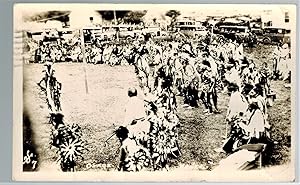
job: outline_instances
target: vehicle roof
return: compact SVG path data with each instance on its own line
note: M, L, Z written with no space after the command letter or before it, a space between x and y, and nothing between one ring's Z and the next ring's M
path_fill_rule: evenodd
M175 21L178 22L198 22L194 20L177 20L179 21Z
M97 27L93 26L95 27L84 27L81 29L90 29L101 30L103 28L101 27Z
M276 30L274 29L283 30L288 30L284 28L272 27L267 27L263 29L267 30L265 29L269 29L272 30L270 29Z
M199 25L176 25L176 27L203 27L205 26Z
M226 25L222 25L218 27L232 28L248 28L248 26L240 26Z

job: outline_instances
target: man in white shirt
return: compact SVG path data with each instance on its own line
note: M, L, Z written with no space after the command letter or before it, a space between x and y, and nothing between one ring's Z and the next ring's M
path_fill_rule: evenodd
M275 80L278 79L278 63L280 59L281 49L280 44L278 44L275 48L273 52L273 58L272 56L273 60L273 77Z
M231 121L237 117L241 115L244 115L248 107L248 103L246 99L239 90L239 86L237 84L233 83L232 82L229 86L231 93L230 99L228 104L228 108L226 118L226 120L230 122Z
M146 119L146 110L144 105L144 101L137 96L137 89L135 88L129 88L128 93L129 99L126 105L125 110L125 115L124 124L127 128L129 132L128 136L129 138L133 138L140 137L150 132L150 124L151 123L144 119Z
M137 97L137 89L133 88L129 88L128 92L128 96L129 98L125 108L125 117L124 124L127 125L135 124L137 121L141 121L145 119L146 116L144 104L143 100Z

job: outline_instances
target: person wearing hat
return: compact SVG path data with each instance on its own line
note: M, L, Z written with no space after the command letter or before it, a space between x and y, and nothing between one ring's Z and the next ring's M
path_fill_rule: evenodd
M145 161L149 155L148 150L147 150L142 146L136 142L136 139L132 138L130 134L132 130L131 128L120 126L114 132L114 133L120 141L121 145L119 152L119 158L118 171L139 171L144 167L143 165L144 161L143 160L137 161L141 163L137 164L135 160L137 155L146 154Z
M117 45L116 43L112 50L109 58L108 61L111 66L115 65L119 63L119 60L123 53L124 48L122 47L121 46L118 42Z
M104 64L108 64L109 62L109 58L112 51L112 46L108 43L107 42L104 46L103 51L103 55L102 59L103 57L103 62Z
M266 117L267 119L267 107L266 98L264 96L264 90L261 84L256 84L253 88L249 93L249 102L251 102L252 101L257 102L258 107Z
M236 44L236 48L234 54L234 59L238 61L239 63L240 65L244 57L244 52L243 43L242 43L239 41L237 41Z
M214 85L214 79L212 71L210 65L210 63L206 61L203 61L201 66L200 64L200 72L199 70L200 77L199 92L199 97L202 101L204 105L206 110L204 112L207 114L212 114L213 112L213 104L215 107L216 111L218 111L217 107L216 106L217 103L215 98L213 93L214 93L215 88Z
M227 53L231 53L232 56L234 54L236 49L236 44L234 40L233 42L234 38L230 38L228 43L227 44Z
M239 86L235 83L229 83L228 88L228 89L230 93L230 98L227 111L226 118L227 121L230 122L234 119L238 117L240 116L238 115L244 115L248 107L248 103L246 98L241 92Z
M236 66L237 66L236 60L235 62L233 59L230 59L228 64L225 64L226 70L227 70L225 74L224 75L226 81L230 83L234 83L238 85L239 87L240 89L242 85L242 80L239 74L239 71ZM233 62L230 62L231 61Z
M219 47L218 49L218 44L216 40L215 40L208 46L209 54L213 59L217 60L219 58L220 54Z
M183 86L184 71L183 64L181 62L180 56L179 58L177 51L176 53L175 51L174 56L173 62L174 70L174 84L178 91L178 94L182 94Z
M46 69L42 71L45 72L45 77L39 82L37 84L40 88L46 92L46 98L48 106L48 109L52 112L56 112L61 111L61 107L60 100L59 100L61 92L62 86L62 84L56 80L56 78L54 75L54 71L53 67L52 67L54 63L50 60L52 59L48 59L48 60L44 65Z
M253 100L251 101L250 101L247 113L246 119L248 124L245 124L248 126L244 127L244 128L246 132L251 139L249 142L254 143L256 143L263 139L262 137L265 136L269 137L269 133L267 131L270 127L270 125L266 121L264 113L263 113L259 107L259 102Z
M45 70L46 76L52 76L54 72L54 71L52 67L54 63L50 57L48 55L45 59L45 63L44 64L45 68L44 72Z
M267 62L264 62L260 69L259 73L260 75L260 81L259 83L263 86L264 90L264 96L266 96L270 93L271 93L270 85L270 81L272 74L271 70L268 67L268 66Z
M253 61L244 57L244 59L241 64L240 72L240 76L243 84L247 84L251 83L251 84L253 83L249 82L251 77L251 75L253 72Z
M278 71L280 78L280 79L285 80L288 78L289 73L290 69L289 64L290 66L290 50L288 46L288 44L283 44L282 48L280 50L280 59L278 63Z
M278 64L280 60L281 46L280 48L281 44L280 42L278 43L277 44L273 52L273 57L272 55L273 63L273 70L272 68L273 75L273 79L276 80L280 77L279 76Z

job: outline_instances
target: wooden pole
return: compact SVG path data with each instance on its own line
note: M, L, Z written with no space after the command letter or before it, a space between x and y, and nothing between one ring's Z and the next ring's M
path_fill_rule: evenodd
M85 78L85 84L86 94L88 94L88 85L87 80L86 67L87 63L85 53L85 49L84 36L83 29L81 29L80 32L81 40L80 38L81 42L81 50L83 58L84 68L83 66Z
M116 12L116 10L113 11L114 19L114 24L117 25Z
M118 25L116 15L116 10L113 11L114 17L114 23L116 27ZM116 28L116 38L118 42L119 40L119 28Z
M212 24L211 33L210 42L212 42L213 34L213 32L215 24Z

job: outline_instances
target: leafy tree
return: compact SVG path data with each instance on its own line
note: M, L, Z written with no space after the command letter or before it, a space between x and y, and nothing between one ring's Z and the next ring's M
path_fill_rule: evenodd
M138 24L142 22L143 22L143 16L148 12L146 11L131 11L124 10L120 11L116 11L116 18L117 20L121 20L121 22L132 24ZM103 19L108 20L113 20L114 18L114 11L97 11L102 17Z
M102 17L104 20L108 20L109 21L114 20L114 11L112 10L106 10L104 11L97 11ZM121 10L117 10L119 11L115 11L116 17L116 19L123 19L128 12L129 12L131 11Z
M175 19L182 14L178 11L176 10L169 10L168 13L167 11L165 15L173 19Z
M55 20L60 21L65 23L69 21L69 17L70 11L48 11L44 12L32 15L33 16L26 16L24 17L24 21L32 21L45 22L49 20Z
M171 22L170 27L173 29L175 25L175 23L177 19L177 17L181 15L180 11L174 10L171 10L167 11L165 15L171 18Z
M126 23L133 24L139 24L143 22L143 19L144 15L148 12L145 10L143 11L131 11L126 14L124 18L124 22Z

